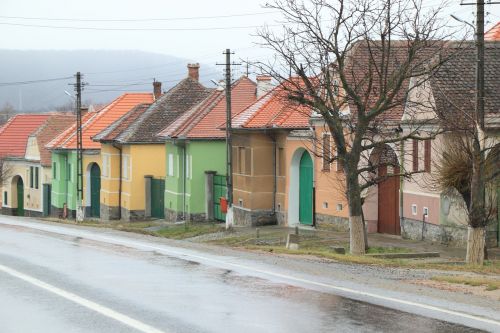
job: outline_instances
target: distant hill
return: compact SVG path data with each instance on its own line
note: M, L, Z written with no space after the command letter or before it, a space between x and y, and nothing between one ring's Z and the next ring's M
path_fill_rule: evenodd
M48 79L72 76L79 70L84 76L84 82L88 83L84 90L82 97L84 102L105 103L110 101L125 91L152 91L153 78L163 83L162 90L166 90L187 75L186 63L201 62L200 75L200 80L208 86L212 86L209 79L221 79L222 71L213 64L204 64L201 59L189 60L161 54L130 50L86 50L70 51L48 50L0 50L0 109L8 103L18 112L31 112L48 111L72 103L65 90L73 94L73 87L68 84L75 83L73 78L64 80L22 85L12 85L4 86L2 83Z

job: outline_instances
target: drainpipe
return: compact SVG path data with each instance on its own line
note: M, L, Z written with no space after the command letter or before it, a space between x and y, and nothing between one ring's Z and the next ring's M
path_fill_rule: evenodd
M273 217L276 213L276 204L277 184L277 161L276 157L277 151L277 147L276 136L273 134L268 135L271 139L273 143L273 190L272 211L272 212Z
M186 150L185 141L182 147L183 153L183 199L183 215L185 223L186 223L187 220L186 215L186 181L187 165L186 161L187 157Z
M403 206L404 208L403 197L404 177L402 176L405 172L404 165L405 162L404 157L405 155L404 140L400 140L400 157L399 159L400 163L400 167L399 174L400 172L399 181L399 187L400 185L399 194L399 209L400 229L400 233L404 233L405 232L401 232L403 228L403 223L404 219L403 214ZM399 128L396 130L398 138L400 137L400 133L403 131Z
M313 216L312 221L313 227L316 227L316 179L317 175L316 174L315 165L314 160L315 162L315 156L317 156L317 152L316 149L317 145L315 144L313 146L313 199L312 206L313 204L312 210ZM315 127L311 125L310 130L312 131L313 135L313 142L315 143L317 139L315 129Z
M120 221L122 216L121 212L122 204L121 206L122 192L122 147L115 144L112 145L112 146L119 151L119 180L118 201L118 218Z

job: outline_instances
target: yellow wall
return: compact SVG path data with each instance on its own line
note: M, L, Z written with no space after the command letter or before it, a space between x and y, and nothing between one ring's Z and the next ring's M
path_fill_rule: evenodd
M119 177L119 150L115 148L109 144L101 144L101 160L102 164L101 173L101 194L100 198L101 204L114 207L118 206ZM104 162L105 158L108 161ZM105 167L108 170L104 170Z
M166 173L165 148L165 144L148 144L146 145L132 145L123 147L123 161L125 164L127 157L129 160L129 172L130 176L122 181L122 207L131 210L145 210L145 175L151 175L155 178L164 178Z

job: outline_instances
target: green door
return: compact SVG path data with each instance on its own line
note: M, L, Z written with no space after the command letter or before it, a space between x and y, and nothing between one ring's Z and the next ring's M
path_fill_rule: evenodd
M21 177L19 177L17 181L17 216L24 216L24 185L23 181Z
M313 214L312 210L313 206L313 167L312 160L308 152L306 150L302 155L300 162L300 169L299 176L300 180L299 185L299 220L301 224L312 225L313 219Z
M165 179L151 179L151 216L155 218L164 219L164 203L165 183Z
M90 175L90 198L91 208L90 213L91 217L100 217L100 199L101 179L100 177L101 175L99 166L95 163L91 166Z
M214 210L214 219L221 221L225 221L226 214L221 212L220 199L222 197L226 198L227 194L226 177L225 175L214 175L213 180L213 188Z

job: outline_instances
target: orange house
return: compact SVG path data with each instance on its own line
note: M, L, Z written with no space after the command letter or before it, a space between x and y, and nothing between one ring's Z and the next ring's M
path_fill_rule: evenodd
M342 170L321 156L332 151L330 135L323 135L323 126L315 128L311 110L307 107L298 105L287 98L287 94L282 86L278 86L233 118L233 207L235 224L244 225L280 224L291 226L299 225L318 226L330 226L345 230L347 225L347 206L340 185Z

